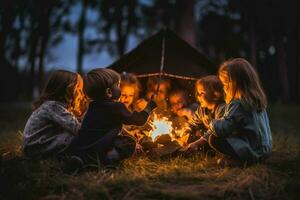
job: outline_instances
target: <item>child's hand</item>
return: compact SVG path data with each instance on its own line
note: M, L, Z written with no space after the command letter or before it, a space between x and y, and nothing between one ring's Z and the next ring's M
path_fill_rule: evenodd
M144 99L140 99L136 101L136 106L138 111L140 111L144 109L146 108L144 107L146 107L148 102Z
M195 142L189 144L187 148L187 151L195 152L195 151L199 150L201 146L203 146L206 142L206 140L201 137L200 139L195 141Z
M195 135L195 137L196 135L199 139L203 134L198 130L194 133Z
M189 144L187 149L189 150L187 151L191 151L194 152L198 150L198 146L197 141L194 142Z

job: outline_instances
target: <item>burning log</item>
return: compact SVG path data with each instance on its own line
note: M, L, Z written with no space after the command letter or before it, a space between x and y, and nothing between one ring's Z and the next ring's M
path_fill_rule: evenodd
M188 138L188 135L183 135L185 128L183 127L180 129L175 129L172 125L172 121L165 117L158 118L157 115L154 115L154 119L152 123L150 125L153 129L148 133L148 137L144 137L140 142L140 143L143 147L144 151L148 153L151 157L158 158L163 158L170 157L180 150L185 145ZM176 135L173 134L176 133Z

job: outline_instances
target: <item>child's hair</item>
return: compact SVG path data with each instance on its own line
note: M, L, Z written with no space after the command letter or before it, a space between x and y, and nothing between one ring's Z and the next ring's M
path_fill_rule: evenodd
M121 76L121 80L120 87L122 88L124 86L128 86L133 87L135 91L133 103L138 100L140 91L141 89L141 85L138 79L134 74L128 73L122 73Z
M246 103L250 107L258 110L259 111L267 107L267 99L265 94L262 88L259 77L257 73L250 63L246 60L242 58L236 58L231 60L225 61L221 66L219 70L219 76L222 82L226 88L226 93L225 98L227 103L234 99L239 99Z
M187 106L189 102L189 99L188 94L185 90L181 89L174 89L170 91L169 96L169 100L170 102L170 97L177 95L179 95L183 98L184 102L181 103L185 106Z
M95 100L101 100L106 98L106 89L111 88L116 84L120 82L120 75L116 72L114 70L103 68L97 68L88 72L86 76L84 78L84 91L85 93L90 99Z
M195 87L196 89L196 94L197 92L197 85L202 85L205 91L204 97L206 101L212 103L216 104L223 103L224 101L224 93L222 84L218 77L215 75L208 75L210 76L206 76L196 81Z
M163 78L162 76L160 81L159 76L156 76L148 78L147 85L147 89L149 90L154 89L154 90L158 89L153 87L157 86L158 83L163 84L165 84L168 91L171 87L171 83L169 79L164 77Z
M67 109L72 112L78 114L76 115L81 115L83 111L81 110L80 105L79 107L80 103L84 99L84 95L77 92L81 80L81 76L79 74L72 72L64 70L57 70L53 72L52 72L39 98L33 105L33 110L37 109L38 107L46 101L50 100L62 102L67 104Z

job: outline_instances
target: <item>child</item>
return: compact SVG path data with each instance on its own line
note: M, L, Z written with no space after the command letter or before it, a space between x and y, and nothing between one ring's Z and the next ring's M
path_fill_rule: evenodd
M171 91L169 95L169 102L170 110L172 114L178 117L182 117L188 119L192 117L193 113L192 107L191 109L189 106L189 102L188 95L184 90L180 89L176 89L176 90Z
M128 110L132 112L135 111L141 111L141 109L139 109L138 105L141 100L139 100L139 95L141 87L140 83L138 79L134 74L126 73L122 73L120 86L121 92L120 102L121 102L125 105ZM137 141L144 136L141 132L140 127L139 127L132 125L123 125L123 129L125 133L125 134L129 134L129 135L134 137L136 141ZM142 148L137 142L136 147L136 152L142 152ZM145 105L142 107L144 107L148 104L145 100Z
M30 157L45 158L51 156L58 156L63 154L78 131L80 127L80 124L77 118L82 116L84 112L81 108L82 103L84 99L84 96L82 91L83 83L82 79L80 75L72 72L61 70L57 70L52 73L38 101L34 105L33 112L27 122L24 130L23 147L24 154Z
M159 113L163 113L168 109L167 105L167 101L168 93L171 88L171 84L170 80L162 76L160 80L158 76L154 77L150 77L147 82L147 88L146 99L150 99L150 97L157 93L157 94L154 99L157 105L156 113L161 114ZM159 85L159 89L158 87ZM158 92L157 90L158 88Z
M207 143L209 135L207 131L208 131L208 119L217 119L221 117L224 113L225 107L223 91L222 85L218 77L214 75L210 75L205 77L198 80L195 85L196 93L196 98L200 105L193 116L191 120L188 121L189 127L189 131L190 135L188 140L189 144L188 149L194 151Z
M272 137L266 110L267 104L266 96L262 88L258 75L249 62L242 58L235 58L237 59L230 60L222 64L219 70L219 77L224 87L226 106L225 115L220 119L212 119L209 125L212 134L209 138L209 143L212 148L234 160L250 163L254 163L263 159L271 152L272 146Z
M120 85L121 93L120 102L121 102L126 106L129 111L133 111L136 110L136 106L137 102L139 99L139 94L141 87L141 86L136 76L132 75L134 74L123 73L121 76L121 81Z
M170 116L166 116L172 121L172 125L173 129L172 133L176 138L180 138L183 134L187 128L187 126L188 118L192 118L193 112L191 108L189 108L188 103L188 95L184 90L180 89L172 90L169 94L169 101L168 101L170 109Z
M104 165L113 165L118 164L119 161L130 156L133 152L135 148L135 144L128 137L124 138L117 136L121 130L123 124L130 125L143 125L147 120L150 113L156 106L156 105L151 99L144 110L140 112L130 112L123 103L117 101L120 97L120 77L118 73L112 70L98 68L90 71L84 78L84 90L86 94L92 101L89 105L88 110L83 120L81 128L79 132L79 136L75 138L70 149L73 154L82 159L86 163L92 163L97 159ZM122 144L122 141L126 142L128 144Z

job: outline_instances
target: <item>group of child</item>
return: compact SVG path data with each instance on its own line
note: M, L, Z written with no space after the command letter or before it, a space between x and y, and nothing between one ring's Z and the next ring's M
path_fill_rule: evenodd
M243 163L255 163L264 159L270 154L272 147L272 136L266 111L267 100L256 71L249 62L242 58L237 58L224 62L219 69L218 76L211 75L199 79L195 85L195 97L199 104L195 111L187 107L184 96L184 92L175 90L169 94L169 102L167 102L167 92L170 88L170 82L162 80L158 82L153 79L147 82L148 91L143 99L139 99L141 87L137 78L129 74L120 75L113 70L100 68L91 70L83 78L78 74L60 69L52 73L39 99L34 105L33 112L27 122L24 130L23 151L26 156L37 158L55 157L69 160L81 165L96 163L100 163L107 166L118 163L122 160L129 157L138 149L143 148L136 142L137 135L123 134L132 126L144 126L154 112L164 115L169 103L171 112L179 117L184 116L187 120L188 128L186 132L189 136L186 150L194 152L205 146L233 160Z

